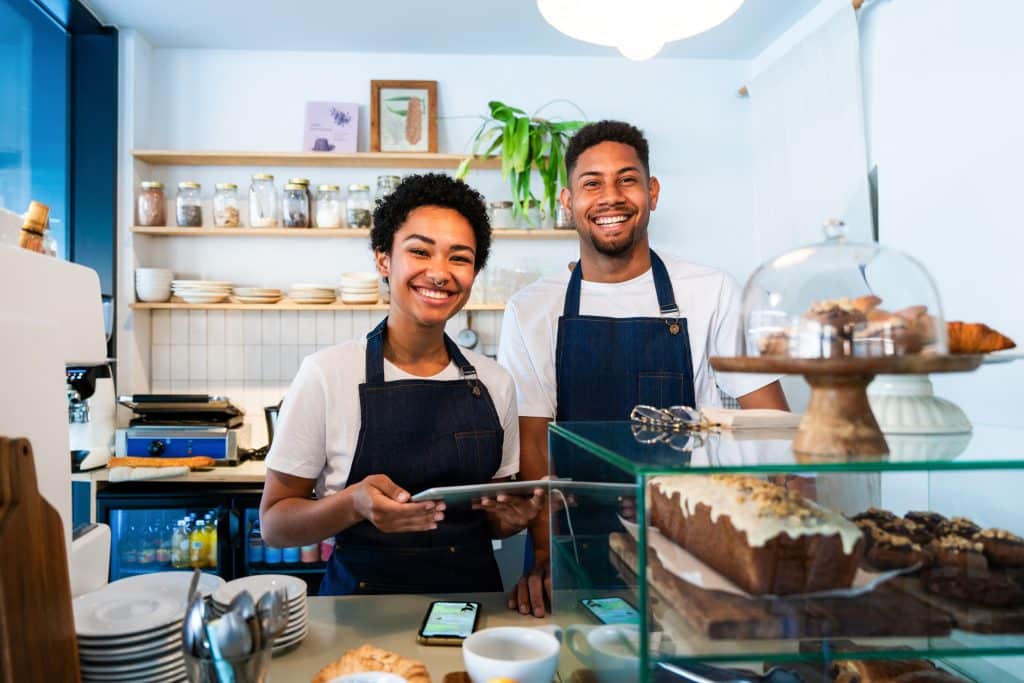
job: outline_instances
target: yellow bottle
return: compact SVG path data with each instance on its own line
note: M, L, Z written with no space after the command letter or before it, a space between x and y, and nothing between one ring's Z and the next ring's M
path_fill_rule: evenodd
M195 527L190 536L189 549L189 556L190 566L194 568L201 568L206 566L206 540L207 536L205 520L198 520Z
M190 540L186 520L180 520L177 524L173 532L171 540L171 563L173 568L182 569L190 567Z
M214 512L206 517L207 524L206 547L206 566L210 568L216 568L218 559L217 554L218 541L216 519Z

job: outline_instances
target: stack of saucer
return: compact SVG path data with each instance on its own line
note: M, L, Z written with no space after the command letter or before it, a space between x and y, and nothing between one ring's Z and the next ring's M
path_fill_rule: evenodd
M341 299L344 303L359 304L370 304L377 303L379 296L378 274L374 273L362 272L348 272L341 275Z
M205 304L222 302L228 298L232 290L232 283L219 281L189 280L172 280L171 285L174 294L190 304Z
M280 289L274 288L248 287L233 287L234 297L239 303L248 304L274 304L281 300L283 295Z
M167 269L155 268L136 268L135 273L135 282L136 292L139 300L145 302L165 302L171 298L171 285L173 278L173 272Z
M181 629L187 603L188 586L192 578L191 572L161 572L125 578L73 599L73 607L82 677L82 681L146 681L150 683L170 683L184 680L186 676ZM203 573L198 584L198 591L206 596L224 585L223 578Z
M272 574L257 574L227 582L218 588L212 595L211 607L214 613L219 615L227 611L232 600L242 591L247 591L254 601L258 601L265 593L277 589L283 589L287 596L288 623L285 629L274 641L272 648L275 655L290 649L299 643L308 635L309 629L308 619L307 586L305 582L292 576Z
M334 287L328 285L306 284L293 284L289 292L289 297L297 303L304 304L328 304L334 302L336 298L336 292Z

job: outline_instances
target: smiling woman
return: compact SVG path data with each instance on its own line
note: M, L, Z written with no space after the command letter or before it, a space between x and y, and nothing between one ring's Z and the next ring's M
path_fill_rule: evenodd
M502 587L490 540L517 533L538 514L544 492L539 490L530 498L501 495L470 510L447 511L443 502L412 502L410 495L431 487L483 483L507 478L519 472L519 439L514 387L510 375L488 357L459 349L444 333L444 324L467 303L475 278L490 253L490 229L481 195L469 186L446 175L411 175L376 206L371 237L378 272L390 282L390 313L367 338L322 350L305 360L283 404L270 455L261 509L262 536L273 546L303 545L336 534L336 546L320 588L323 594L419 592L496 591ZM317 500L307 499L315 485Z

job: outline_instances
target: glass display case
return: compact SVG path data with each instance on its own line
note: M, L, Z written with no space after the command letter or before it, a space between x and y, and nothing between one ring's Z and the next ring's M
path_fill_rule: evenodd
M892 671L939 667L955 677L941 680L1024 681L999 665L1024 652L1024 542L1017 536L1024 528L1013 502L1024 485L1024 429L977 426L971 434L894 437L886 455L870 457L819 457L792 450L793 431L664 432L630 422L564 422L550 426L553 617L565 632L561 680L765 680L808 681L873 680L838 677L866 666ZM639 613L630 619L627 602Z

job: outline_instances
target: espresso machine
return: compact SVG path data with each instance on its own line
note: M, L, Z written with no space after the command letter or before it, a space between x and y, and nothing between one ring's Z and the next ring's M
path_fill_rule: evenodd
M112 455L115 431L115 412L114 387L109 364L92 366L70 366L66 368L66 375L69 430L69 443L72 473L104 467Z

